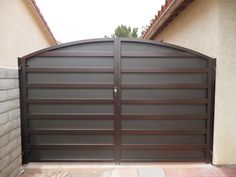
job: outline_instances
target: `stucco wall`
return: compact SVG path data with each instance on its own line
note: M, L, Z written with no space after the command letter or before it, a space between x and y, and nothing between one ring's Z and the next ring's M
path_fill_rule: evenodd
M160 40L189 48L205 54L212 57L217 58L216 79L215 116L213 158L213 164L220 165L226 164L227 165L236 164L236 95L236 28L236 0L196 0L186 9L167 27L157 36L155 40Z
M50 44L42 30L37 22L34 18L35 18L27 5L25 0L0 0L0 37L1 41L0 54L0 66L3 67L17 68L17 58L46 47L50 47Z
M215 126L213 160L214 164L236 164L236 49L236 12L235 14L236 6L236 0L219 0L219 44L217 62L216 94L215 115Z
M195 50L211 57L215 58L217 56L218 22L218 9L217 0L196 0L190 4L184 11L180 13L178 17L165 28L154 40L163 40L163 42L167 42L178 45Z
M0 0L0 41L1 45L0 50L0 177L15 177L19 174L21 166L21 144L20 117L19 100L18 77L18 69L7 69L3 67L12 68L17 68L18 65L17 58L25 55L37 50L50 46L50 42L49 40L35 18L37 18L32 13L25 0Z
M18 71L15 69L8 69L0 68L0 177L15 177L19 174L21 165L21 144L20 117L19 100L18 77Z

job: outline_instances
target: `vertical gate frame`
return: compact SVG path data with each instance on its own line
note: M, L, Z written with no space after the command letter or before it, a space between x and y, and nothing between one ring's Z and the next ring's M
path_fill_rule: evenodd
M210 163L212 162L213 154L213 145L214 129L214 119L215 113L214 115L215 103L215 92L216 76L216 58L212 58L212 66L211 70L212 74L211 86L212 84L211 91L211 108L210 125L210 134L209 151L209 157L208 162Z
M19 80L20 102L20 106L21 124L21 135L22 153L22 161L25 165L26 164L29 162L29 158L28 139L28 129L27 110L27 104L25 100L27 97L27 92L26 83L27 79L26 70L26 60L23 58L18 58L19 76Z
M120 163L121 155L121 41L118 39L114 39L114 81L114 88L113 92L115 105L114 103L114 131L115 129L114 142L115 148L114 153L115 161L118 165ZM115 89L117 89L116 93L115 90Z
M207 85L208 83L207 98L208 99L207 106L207 128L206 143L207 143L206 158L207 162L210 162L210 150L211 134L211 115L212 111L211 113L212 106L211 103L212 105L212 77L213 73L212 75L213 69L212 71L213 66L211 65L213 65L212 60L208 60L208 81Z

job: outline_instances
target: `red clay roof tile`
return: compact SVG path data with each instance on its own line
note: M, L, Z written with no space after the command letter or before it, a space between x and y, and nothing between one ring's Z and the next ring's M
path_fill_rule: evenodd
M176 16L190 4L193 0L166 0L164 5L161 6L161 8L155 16L151 21L147 28L146 29L143 34L143 38L148 39L152 39L166 27ZM179 2L182 1L182 3L180 3L178 7L175 8L175 9L172 13L169 18L167 18L159 28L155 29L154 28L166 13L167 12L169 11L173 4ZM151 34L153 35L149 36L151 32L153 33ZM154 30L156 31L153 31Z

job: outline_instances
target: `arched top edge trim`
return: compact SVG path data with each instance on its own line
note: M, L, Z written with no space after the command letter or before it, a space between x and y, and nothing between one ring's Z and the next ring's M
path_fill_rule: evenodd
M46 52L62 48L77 45L90 43L109 42L119 41L121 42L142 43L156 45L167 47L183 51L183 52L187 52L200 57L204 59L211 60L215 60L215 58L212 58L208 56L193 50L180 46L168 43L155 41L151 40L141 39L123 38L95 38L97 39L92 39L82 40L65 43L55 46L42 49L19 58L21 60L26 60L30 58Z

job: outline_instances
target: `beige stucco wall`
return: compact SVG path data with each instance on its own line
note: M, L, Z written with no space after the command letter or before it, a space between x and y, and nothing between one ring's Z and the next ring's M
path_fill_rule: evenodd
M180 13L178 17L174 19L174 21L167 26L154 40L163 40L163 42L167 42L193 49L197 51L207 55L215 58L217 52L218 18L218 11L217 0L196 0L190 4L182 13Z
M236 164L236 88L236 19L236 0L196 0L186 9L166 28L157 36L155 40L160 40L189 48L200 52L212 57L217 58L216 80L215 113L214 137L213 158L213 163L217 165L222 165L224 164L229 165Z
M50 44L47 38L43 32L38 22L33 18L35 18L27 5L26 0L0 0L0 41L1 45L0 50L0 66L3 67L17 68L17 58L25 55L31 52L50 46Z
M236 164L236 49L236 12L235 14L236 6L236 0L219 0L219 39L217 63L216 91L215 117L215 123L214 146L214 155L213 160L214 164Z

